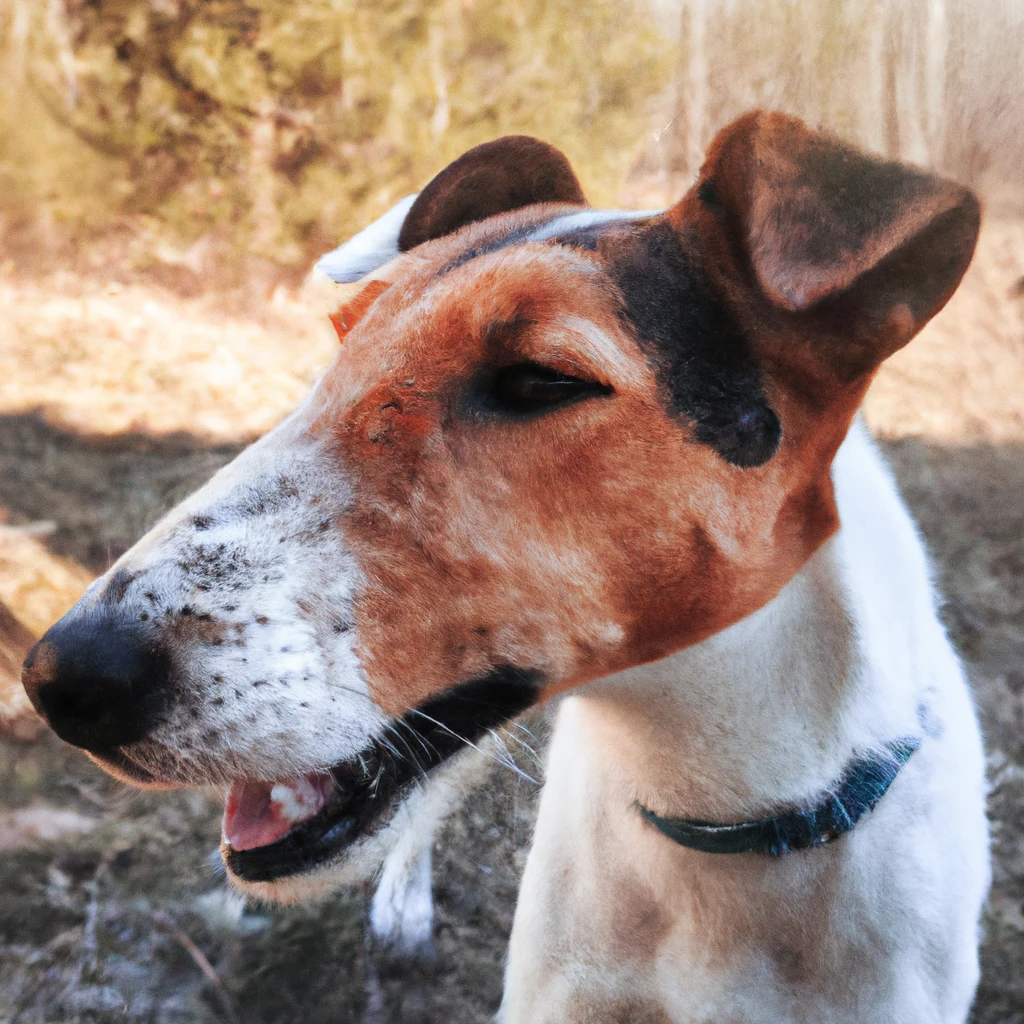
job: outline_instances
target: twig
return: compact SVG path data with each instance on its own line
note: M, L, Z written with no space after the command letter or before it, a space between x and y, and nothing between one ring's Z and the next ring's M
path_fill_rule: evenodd
M93 981L100 970L97 934L99 915L100 888L114 855L113 851L108 851L100 859L90 879L82 885L88 896L83 925L83 934L82 947L85 955L79 966L79 983L85 981L87 971Z
M157 910L152 915L157 928L174 938L186 951L216 991L222 1005L226 1017L231 1024L241 1024L232 998L215 969L201 950L185 932L164 912Z
M49 520L42 520L16 526L5 524L0 524L0 540L7 538L14 539L22 537L41 537L48 536L56 532L57 524Z

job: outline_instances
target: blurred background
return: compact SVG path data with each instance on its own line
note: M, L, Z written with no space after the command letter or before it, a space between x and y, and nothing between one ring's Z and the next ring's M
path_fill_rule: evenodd
M594 205L662 206L685 193L717 128L754 105L790 111L881 153L939 169L979 191L986 217L977 256L959 293L922 336L885 366L865 405L935 557L946 622L969 667L988 741L996 863L975 1024L1024 1024L1024 3L1017 0L458 0L0 0L0 975L0 1022L483 1021L496 1009L516 887L529 839L537 787L497 769L437 843L437 959L397 966L363 940L368 891L353 891L301 909L247 907L226 892L215 869L220 801L206 793L129 794L37 728L16 681L24 650L157 516L295 406L336 348L325 314L339 300L336 288L310 274L312 263L474 144L514 131L538 135L566 151ZM524 754L524 771L538 778L537 760Z

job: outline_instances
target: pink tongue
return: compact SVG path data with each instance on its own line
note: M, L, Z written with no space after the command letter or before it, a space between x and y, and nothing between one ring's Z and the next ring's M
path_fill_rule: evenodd
M232 848L239 851L268 845L284 837L294 826L315 816L325 805L334 787L333 779L328 775L310 773L304 776L272 782L244 780L234 782L226 802L223 824L223 838Z

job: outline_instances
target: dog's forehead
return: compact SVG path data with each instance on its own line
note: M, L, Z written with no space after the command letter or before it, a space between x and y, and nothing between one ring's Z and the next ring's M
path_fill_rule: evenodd
M419 397L449 393L477 369L531 361L571 376L589 377L643 400L646 408L668 416L696 440L711 446L732 465L746 468L764 464L778 449L782 426L766 395L764 373L753 352L746 328L729 307L685 212L681 219L650 212L599 211L551 203L493 217L419 246L388 264L364 288L371 301L358 298L334 320L346 324L341 353L326 381L332 416L357 407L365 396L392 406L397 385L415 389Z
M551 205L492 217L393 258L363 280L363 288L333 319L344 339L338 362L341 374L358 368L377 374L456 354L479 355L482 343L493 338L492 328L512 323L566 323L570 317L580 326L589 318L599 320L611 312L613 291L601 277L605 269L597 253L597 237L617 226L643 222L656 214L649 211L606 211ZM610 355L606 335L592 335L594 357Z

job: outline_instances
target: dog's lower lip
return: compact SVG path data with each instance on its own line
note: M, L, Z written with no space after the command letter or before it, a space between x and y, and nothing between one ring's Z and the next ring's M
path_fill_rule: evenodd
M495 668L483 676L458 685L406 713L401 720L403 732L394 731L406 748L401 755L393 742L373 741L356 756L328 769L335 782L335 791L321 810L309 819L297 823L277 840L266 845L239 850L226 844L222 847L225 863L233 875L242 882L269 882L322 867L378 825L386 810L398 804L406 788L491 729L508 722L538 700L543 676L539 671L506 665Z
M118 748L111 749L98 752L94 751L91 755L95 762L113 772L118 772L122 777L126 776L141 787L151 784L164 784L171 787L174 783L166 783L151 772L143 768L130 758Z
M365 751L358 759L335 766L329 772L334 781L334 789L323 808L309 819L297 823L274 842L245 849L236 849L225 841L223 849L225 861L234 875L246 882L264 882L313 869L338 853L368 831L391 801L394 786L379 787L379 777L371 770L378 762Z

